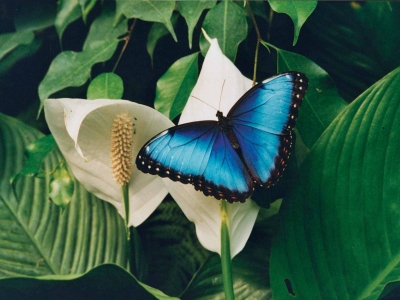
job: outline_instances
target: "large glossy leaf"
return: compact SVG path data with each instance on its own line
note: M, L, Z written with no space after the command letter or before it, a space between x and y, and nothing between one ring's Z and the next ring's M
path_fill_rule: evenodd
M39 96L42 103L46 99L52 94L63 89L63 88L71 86L78 86L82 85L86 82L90 75L91 68L94 64L108 60L114 53L118 44L118 40L114 39L115 40L106 40L95 43L91 43L85 50L81 52L65 51L59 54L52 62L47 73L39 86Z
M247 21L242 9L241 9L235 4L230 1L223 1L214 7L208 12L202 25L203 28L211 38L217 38L220 47L222 51L230 60L234 62L236 57L238 46L247 36ZM203 55L207 53L210 45L203 35L200 36L200 48Z
M294 0L289 1L269 0L268 2L273 10L279 13L284 13L288 15L292 19L294 26L294 36L293 45L295 45L298 39L301 28L307 19L317 6L317 1L292 1Z
M75 181L75 194L69 206L62 212L60 208L49 200L48 189L51 172L59 163L62 158L58 151L51 153L44 161L43 168L48 171L44 178L23 177L18 181L14 193L9 179L25 165L24 151L26 146L43 135L39 132L5 115L0 115L0 166L2 171L0 175L0 277L21 276L32 276L68 274L81 274L100 264L107 263L114 263L124 267L127 265L125 228L124 223L113 206L89 194L79 183Z
M195 1L179 1L178 4L179 10L181 14L185 19L188 27L189 48L192 48L193 31L203 11L210 8L214 7L216 3L216 0Z
M117 15L124 15L128 18L137 18L146 21L163 23L167 28L173 37L176 42L177 40L176 35L173 27L171 22L171 18L175 5L175 1L170 1L166 0L162 1L147 0L149 1L135 0L130 1L122 0L117 0Z
M104 265L95 268L83 275L55 275L45 276L38 278L29 278L23 277L15 278L11 278L0 280L0 295L1 299L39 299L43 300L58 299L72 299L76 300L93 299L102 299L106 300L113 299L139 299L148 300L152 299L169 300L177 300L177 298L169 297L160 291L145 285L137 281L133 276L123 269L115 265Z
M77 19L82 15L82 12L79 6L78 0L60 0L58 3L58 10L54 23L56 30L60 40L62 39L62 36L64 32L68 25Z
M198 74L198 52L178 59L157 82L156 97L154 105L156 109L168 117L172 120L181 113L197 80Z
M393 69L400 65L400 56L394 54L398 52L398 42L400 38L400 20L399 16L400 10L400 2L381 2L375 1L359 2L321 1L302 29L302 34L298 44L300 52L316 62L332 76L337 84L340 94L348 101L352 101L362 92Z
M276 48L278 56L277 65L278 63L277 71L280 72L294 70L302 72L306 74L309 80L309 85L305 99L300 110L298 121L296 126L305 144L310 148L337 115L346 107L346 103L342 100L338 93L335 85L333 81L325 71L312 61L301 55Z
M400 144L398 139L400 132L400 68L397 68L365 92L343 111L328 128L317 142L302 165L298 184L283 202L280 214L280 230L273 246L271 260L271 281L274 297L278 299L293 299L293 295L300 299L377 299L386 284L400 279L400 221L399 201L400 197Z

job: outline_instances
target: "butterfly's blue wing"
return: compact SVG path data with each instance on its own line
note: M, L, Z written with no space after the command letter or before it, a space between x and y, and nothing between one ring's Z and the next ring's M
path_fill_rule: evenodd
M265 186L273 185L280 178L281 174L287 163L292 142L292 132L300 105L304 97L308 82L307 77L303 74L296 72L287 72L263 81L243 95L230 111L227 117L223 117L222 113L218 112L219 121L205 121L189 123L173 127L159 134L150 140L140 151L136 160L137 167L145 173L156 174L162 177L168 177L173 180L193 184L197 190L201 190L206 195L211 195L219 199L226 199L230 202L243 201L253 193L253 181Z
M304 74L297 72L290 72L277 75L262 82L251 89L244 95L238 101L228 114L228 117L231 121L233 125L233 131L238 141L240 148L241 156L248 168L253 180L262 185L269 186L275 184L279 179L287 163L289 156L292 143L292 138L291 131L293 130L300 106L308 86L308 79Z
M176 126L166 130L153 138L141 149L137 157L136 162L138 169L146 173L156 174L162 177L168 177L173 180L193 184L197 190L201 190L206 195L211 195L219 199L223 198L231 202L238 201L243 201L251 195L253 191L253 183L251 178L239 156L231 145L225 133L221 130L216 121L200 121Z

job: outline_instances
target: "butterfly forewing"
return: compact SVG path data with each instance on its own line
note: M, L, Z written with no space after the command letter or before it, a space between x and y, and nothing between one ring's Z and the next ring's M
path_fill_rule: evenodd
M246 164L253 179L261 185L268 187L275 184L280 178L289 158L292 141L291 131L293 130L300 106L308 86L308 81L306 75L296 72L288 72L276 76L266 80L256 86L243 96L231 110L228 115L233 123L233 130L238 140Z

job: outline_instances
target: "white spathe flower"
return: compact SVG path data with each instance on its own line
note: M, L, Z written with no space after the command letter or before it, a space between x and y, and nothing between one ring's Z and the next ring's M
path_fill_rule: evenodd
M187 103L180 118L180 124L203 120L217 120L216 114L217 110L222 111L225 117L230 109L244 93L252 87L252 81L243 76L230 60L222 53L216 39L211 39L211 44L204 61L199 78L193 90ZM206 249L221 254L221 219L220 210L221 200L205 196L202 192L196 191L192 185L186 185L172 181L168 179L163 179L170 193L189 220L195 223L197 235L201 243ZM232 257L239 253L244 247L249 237L255 222L259 209L258 205L249 198L245 203L239 203L227 204L230 227L230 233L231 253Z
M125 112L131 117L134 124L133 129L132 157L134 161L141 147L152 137L161 131L174 125L169 119L152 108L125 100L111 100L103 99L95 100L65 99L49 99L44 102L45 117L51 131L60 149L67 161L73 173L86 189L98 197L114 205L124 219L125 214L121 186L117 184L112 175L110 157L111 131L113 127L113 122L117 115ZM153 212L165 197L168 192L160 177L142 173L133 165L129 185L130 213L129 217L130 221L128 225L138 226Z

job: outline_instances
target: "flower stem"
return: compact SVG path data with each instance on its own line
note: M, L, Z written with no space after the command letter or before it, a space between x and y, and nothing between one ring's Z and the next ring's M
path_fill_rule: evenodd
M130 260L131 252L131 246L129 225L129 186L128 184L124 184L123 186L122 184L122 192L124 201L125 217L125 224L127 243L126 241L127 247L127 253L128 265L130 269L131 267L131 258Z
M221 199L221 212L220 210L221 216L221 257L222 273L225 296L225 299L229 300L233 300L235 299L233 287L232 272L232 264L230 248L230 234L229 221L227 211L227 202Z
M124 184L123 186L122 184L122 192L124 201L125 219L125 224L128 229L129 219L129 188L128 184ZM129 241L129 238L128 239Z

